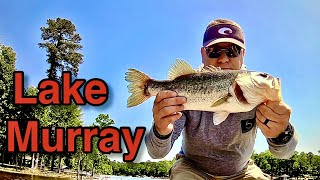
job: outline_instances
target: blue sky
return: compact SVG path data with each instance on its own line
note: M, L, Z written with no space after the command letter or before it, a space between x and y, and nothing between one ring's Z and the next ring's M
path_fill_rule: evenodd
M241 25L246 35L246 51L245 62L248 69L267 72L281 78L284 101L291 106L293 110L291 121L298 131L300 140L296 150L316 153L320 148L320 132L318 118L320 94L319 96L320 81L318 75L320 64L319 58L320 46L320 14L318 9L320 2L316 0L294 1L290 0L276 1L262 1L247 0L231 1L195 0L185 1L181 0L143 1L90 1L43 1L38 0L30 1L12 1L1 1L0 12L0 42L8 46L12 46L17 54L17 70L23 70L28 79L28 84L36 86L41 79L46 78L45 72L48 67L45 50L38 47L41 37L40 27L46 26L46 20L59 17L69 19L76 25L77 31L83 39L81 43L83 46L84 62L80 67L79 78L100 78L105 80L110 90L110 97L107 103L100 107L87 106L83 107L83 119L86 124L91 124L99 113L108 113L116 122L115 127L128 126L134 128L138 126L145 126L149 130L152 123L152 106L154 98L136 107L128 109L125 104L129 95L127 88L128 83L123 79L127 68L136 68L156 79L166 79L167 71L177 57L187 61L195 68L199 66L201 62L200 49L205 28L211 20L222 17L234 20ZM259 130L255 147L258 152L265 151L268 147L264 137ZM178 139L169 155L164 159L171 159L179 151L181 144L181 138ZM144 143L141 147L137 161L149 160ZM122 158L122 154L116 154L111 157L118 160Z

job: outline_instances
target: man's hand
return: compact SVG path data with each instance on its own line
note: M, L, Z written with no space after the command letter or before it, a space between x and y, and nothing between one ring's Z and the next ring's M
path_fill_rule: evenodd
M162 91L157 94L157 95L154 102L153 111L153 116L155 125L157 132L162 135L166 135L171 133L173 129L173 123L182 116L182 115L181 111L185 110L183 105L186 101L186 97L178 97L176 92L172 91Z
M286 104L282 101L269 101L265 104L261 104L257 109L256 114L256 120L258 127L259 127L266 138L275 138L277 137L286 130L287 126L288 126L291 113L291 108Z

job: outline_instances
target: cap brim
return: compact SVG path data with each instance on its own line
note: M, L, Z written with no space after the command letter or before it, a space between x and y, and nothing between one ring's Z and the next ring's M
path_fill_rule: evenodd
M217 39L213 41L212 41L207 45L205 46L207 47L211 46L211 45L223 42L226 42L233 43L243 48L244 49L246 49L244 44L241 42L235 39L231 38L220 38L218 39Z

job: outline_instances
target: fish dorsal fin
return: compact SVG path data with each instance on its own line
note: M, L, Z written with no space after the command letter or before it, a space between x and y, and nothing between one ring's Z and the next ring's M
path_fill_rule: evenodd
M168 78L169 80L173 80L178 77L183 75L194 74L198 72L192 68L187 62L179 59L176 60L176 61L171 67L168 73Z
M217 71L221 71L222 70L221 67L216 67L212 65L209 65L205 67L207 68L207 69L213 72Z
M211 73L219 71L223 71L222 70L220 67L216 67L212 65L210 65L206 66L204 68L204 65L200 71L202 73Z
M197 68L196 72L197 70L197 73L201 73L204 68L204 64L202 64Z

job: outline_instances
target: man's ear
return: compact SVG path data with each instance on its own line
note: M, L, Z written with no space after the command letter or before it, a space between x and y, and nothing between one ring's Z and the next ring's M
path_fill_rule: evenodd
M244 58L245 55L245 49L242 48L241 51L243 55Z
M204 59L206 58L204 58L206 55L206 51L204 47L201 47L201 53L202 59L202 63L204 63Z
M243 66L244 62L245 50L245 49L242 48L240 53L241 57L241 60L240 61Z

